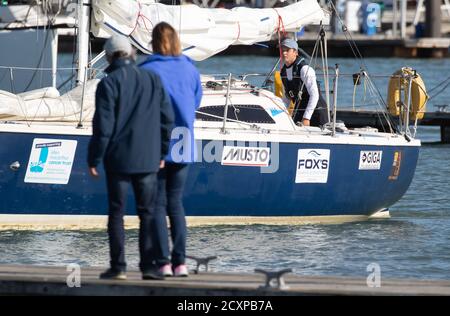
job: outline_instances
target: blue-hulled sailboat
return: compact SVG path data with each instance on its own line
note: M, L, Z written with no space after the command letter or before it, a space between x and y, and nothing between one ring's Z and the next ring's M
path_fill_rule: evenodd
M332 119L325 128L297 126L280 98L268 89L252 86L245 77L218 76L202 76L204 95L195 124L198 161L191 166L184 196L184 204L190 224L232 223L237 224L256 223L285 224L363 220L375 215L387 214L386 210L403 196L413 179L421 143L411 135L408 128L409 118L400 127L394 126L387 133L370 128L350 129ZM95 87L98 80L87 80L92 62L87 61L89 18L93 16L94 34L117 32L129 35L135 46L145 52L149 47L143 47L149 35L144 20L151 20L151 13L143 9L144 5L127 0L137 6L133 16L142 23L112 23L112 18L120 15L115 6L109 11L105 8L108 4L117 5L122 1L95 1L81 0L79 11L79 38L80 64L77 88L61 96L50 88L23 94L19 97L5 93L0 94L0 105L7 106L9 111L3 111L0 127L0 227L93 227L106 224L107 204L105 181L92 179L89 175L86 160L88 143L90 139ZM183 35L185 51L201 59L235 43L236 39L223 43L212 43L208 51L202 43ZM309 23L323 21L323 12L314 0L302 0L294 7L311 6L308 17L315 16ZM281 18L282 13L271 14L259 10L256 17L263 23ZM232 15L237 19L226 22L233 27L245 25L237 18L250 13L252 8ZM163 5L157 5L162 20L185 8L173 8L162 15ZM132 196L127 210L130 222L136 221ZM250 43L251 32L247 30L237 42ZM189 7L197 14L217 17L220 12L205 12ZM226 32L223 25L216 23L220 36L224 37ZM206 34L209 26L205 24L200 27ZM265 37L277 32L275 26ZM255 35L253 42L263 38ZM288 29L287 18L283 25Z

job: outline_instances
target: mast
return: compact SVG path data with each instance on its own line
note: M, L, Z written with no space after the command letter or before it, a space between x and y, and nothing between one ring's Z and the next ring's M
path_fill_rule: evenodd
M78 6L77 10L78 16L78 28L77 41L78 63L78 70L76 84L79 85L83 84L85 77L85 72L87 71L88 63L89 40L90 20L90 16L91 0L78 0Z
M52 64L52 87L56 88L57 70L58 40L58 30L56 29L52 29L50 30L51 34L51 48L52 54L51 52Z

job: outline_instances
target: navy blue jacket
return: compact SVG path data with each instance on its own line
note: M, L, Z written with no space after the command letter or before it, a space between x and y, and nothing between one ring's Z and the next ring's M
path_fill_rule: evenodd
M127 174L157 172L159 168L160 161L168 154L170 135L173 124L174 116L170 99L166 92L158 75L139 69L131 59L117 59L105 70L108 74L99 84L96 91L96 108L93 120L93 134L89 144L88 153L88 161L89 167L95 167L103 160L106 172Z

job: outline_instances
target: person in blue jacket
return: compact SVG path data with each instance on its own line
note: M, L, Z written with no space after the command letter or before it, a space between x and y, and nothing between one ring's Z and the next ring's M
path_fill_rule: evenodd
M199 107L202 96L202 90L199 72L189 58L181 53L181 45L175 29L167 23L162 22L154 27L152 34L152 41L153 55L149 56L147 60L140 65L143 69L157 73L160 77L170 97L175 115L175 127L172 132L168 157L166 156L166 167L158 172L158 188L157 209L155 219L156 223L155 250L157 257L156 264L160 267L160 271L166 276L188 276L188 270L185 263L186 253L186 238L187 232L185 214L182 202L184 187L187 177L189 164L195 161L196 153L193 124L195 119L195 111ZM173 245L170 260L166 215L169 216L171 236Z
M143 279L162 279L161 275L154 263L154 256L152 250L152 219L154 215L157 190L157 172L164 167L164 158L168 152L170 135L174 116L170 100L158 75L138 68L134 60L134 51L126 37L117 35L109 38L104 47L110 66L104 71L108 74L98 85L96 92L95 114L93 120L93 132L88 149L88 164L90 174L94 177L100 177L96 167L103 162L106 175L109 204L108 229L110 252L110 268L99 276L103 279L126 279L126 268L124 240L125 236L123 219L128 187L131 183L135 195L137 211L140 221L139 237L140 265Z

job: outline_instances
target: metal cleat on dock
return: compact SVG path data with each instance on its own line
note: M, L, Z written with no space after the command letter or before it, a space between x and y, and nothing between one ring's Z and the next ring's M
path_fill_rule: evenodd
M205 272L208 272L208 265L211 260L213 260L217 259L217 256L211 256L203 258L191 256L186 256L186 258L190 259L195 260L197 265L195 269L193 270L194 274L198 274L200 266L203 265L205 266Z
M436 105L434 106L438 108L437 112L447 112L447 107L450 105L446 104L439 104L441 105Z
M284 269L279 271L267 271L260 269L255 269L254 272L257 273L261 273L265 275L266 277L266 282L264 286L260 286L259 289L273 289L284 290L289 288L285 283L283 276L284 274L293 272L293 270L289 268L288 269Z

